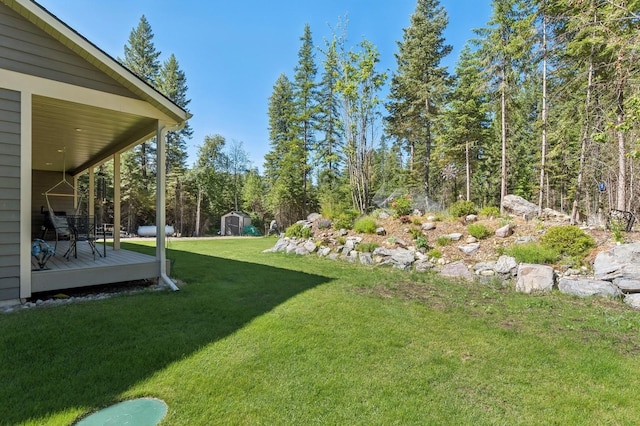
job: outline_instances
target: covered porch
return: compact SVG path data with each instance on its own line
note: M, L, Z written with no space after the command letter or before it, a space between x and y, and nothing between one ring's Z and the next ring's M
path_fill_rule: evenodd
M47 11L29 0L0 1L0 39L12 41L0 44L0 120L7 123L0 131L0 163L6 171L0 186L0 301L29 297L35 292L143 279L157 279L176 289L166 270L165 233L166 138L168 132L181 130L191 115ZM89 247L78 245L78 256L67 259L57 255L49 261L46 270L36 270L31 252L32 240L43 237L44 222L49 211L64 211L66 216L85 215L95 221L99 208L96 204L96 171L109 162L113 169L113 214L109 221L117 230L122 220L121 163L124 152L150 140L156 144L155 159L155 224L158 228L155 256L148 256L120 249L120 233L116 232L104 258L83 252ZM88 179L84 210L79 214L78 203L79 177L86 174ZM64 180L66 191L53 203L46 196Z
M49 259L44 269L40 270L36 262L32 259L31 288L32 293L45 292L89 286L140 280L153 278L158 276L158 263L155 257L137 252L121 249L115 251L111 245L104 246L102 242L95 245L98 251L107 256L93 255L89 244L77 244L77 257L71 256L67 259L62 255L68 246L69 241L62 241L58 243L59 253ZM167 261L167 271L169 266Z

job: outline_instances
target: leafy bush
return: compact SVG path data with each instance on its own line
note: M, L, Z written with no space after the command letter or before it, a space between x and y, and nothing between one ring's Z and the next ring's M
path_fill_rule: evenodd
M456 217L460 217L472 214L477 214L477 210L473 202L464 200L459 200L452 204L449 208L449 212L451 216Z
M555 250L551 248L543 246L537 243L527 243L523 244L516 244L506 249L504 253L515 258L517 262L522 263L543 264L554 263L559 257L559 253Z
M394 212L394 216L398 217L411 214L412 210L412 203L413 201L410 195L406 194L404 196L391 200L391 207Z
M285 229L285 236L288 237L309 238L311 235L311 228L305 228L303 224L299 223L295 223Z
M414 225L421 226L422 224L422 222L420 218L417 217L413 219L412 222Z
M488 206L483 208L479 211L480 216L491 217L496 217L496 218L500 216L500 210L498 207L492 206Z
M355 221L359 214L359 213L354 210L345 210L334 219L333 224L333 228L337 230L342 229L352 229Z
M373 242L368 242L370 243L362 243L358 245L358 250L362 252L367 252L371 253L379 246L377 243Z
M483 224L478 223L474 223L467 226L467 230L470 235L478 239L483 239L488 237L492 235L492 231Z
M578 227L570 225L558 226L550 227L540 239L541 246L554 250L560 254L574 257L584 256L588 250L596 246L594 239Z
M372 234L376 232L377 225L374 219L370 217L362 217L356 221L353 227L354 231L361 233Z
M416 238L415 239L415 245L418 250L422 249L427 250L429 249L428 243L427 239L423 236L422 235Z
M303 227L301 231L301 238L307 238L307 239L312 237L312 229L309 227Z

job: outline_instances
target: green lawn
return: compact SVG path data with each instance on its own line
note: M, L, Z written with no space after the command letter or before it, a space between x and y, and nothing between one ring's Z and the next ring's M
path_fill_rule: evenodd
M416 275L388 269L374 269L322 259L261 252L276 242L271 238L178 241L169 242L174 275L184 283L180 292L151 292L0 315L0 424L67 425L83 414L125 399L149 395L163 399L170 408L163 425L290 425L523 424L640 424L637 396L640 383L638 364L640 315L617 301L572 298L558 293L540 296L523 295L495 284L471 284L446 281L434 275ZM128 244L125 248L153 252L151 247Z

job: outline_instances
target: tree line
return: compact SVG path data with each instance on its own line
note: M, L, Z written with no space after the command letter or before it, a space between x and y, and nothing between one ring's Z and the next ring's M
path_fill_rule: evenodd
M218 229L220 217L232 209L247 212L260 230L273 218L284 227L316 211L332 219L349 210L363 214L383 205L393 196L410 195L418 208L444 208L461 198L482 206L501 206L502 197L511 192L537 203L541 213L545 207L570 213L574 223L595 219L610 209L638 211L638 139L640 104L638 71L640 0L492 0L492 16L463 49L452 73L442 62L452 51L444 36L449 16L438 0L419 0L397 45L396 68L388 73L379 69L380 56L376 46L365 38L355 45L349 44L347 22L340 22L320 47L314 44L310 25L306 25L300 39L297 64L290 75L282 74L275 81L268 101L269 149L261 172L251 167L241 142L227 140L221 135L206 136L193 167L186 166L186 141L193 133L189 126L168 137L167 170L167 218L184 235L202 235ZM138 27L132 31L121 62L186 110L188 104L186 79L173 55L160 65L149 25L143 15ZM128 228L154 219L154 141L150 141L125 154L123 164L124 226Z

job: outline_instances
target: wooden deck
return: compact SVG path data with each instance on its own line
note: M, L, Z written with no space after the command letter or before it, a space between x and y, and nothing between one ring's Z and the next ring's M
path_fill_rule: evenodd
M45 270L39 270L36 263L32 258L32 282L31 289L32 293L112 283L154 278L159 276L159 267L155 257L126 250L115 250L107 245L105 258L95 253L95 259L87 242L78 242L77 249L77 259L72 254L67 261L63 256L69 245L69 241L59 241L57 249L57 254L48 260ZM99 253L104 254L104 245L96 244Z

